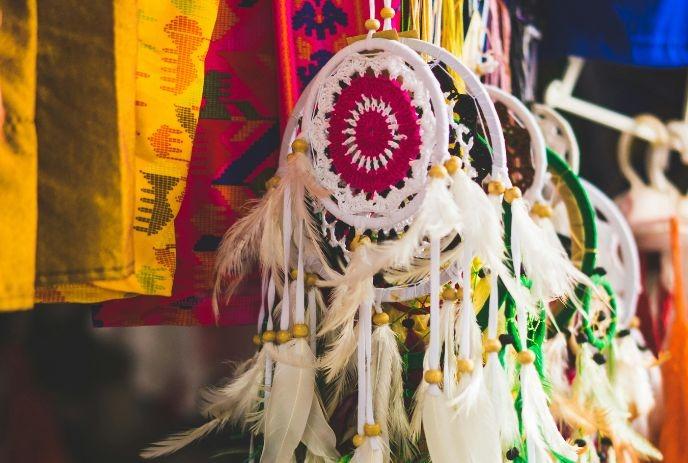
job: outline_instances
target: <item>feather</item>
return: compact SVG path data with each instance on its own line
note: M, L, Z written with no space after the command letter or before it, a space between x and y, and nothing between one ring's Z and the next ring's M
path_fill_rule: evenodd
M454 431L455 424L454 411L449 404L448 398L439 390L433 391L436 387L425 384L423 393L422 410L422 426L430 456L430 460L434 463L454 463L461 460L456 457L463 454L460 447L465 447L465 442L459 442Z
M654 392L651 384L650 367L643 352L639 349L635 339L631 335L615 339L616 346L615 369L611 380L616 394L629 410L633 411L633 421L637 418L645 421L655 406Z
M551 463L552 459L551 454L554 453L575 462L578 458L575 449L567 443L560 433L548 406L549 400L543 389L541 381L533 363L522 365L520 374L521 384L521 397L522 401L521 420L526 440L527 457L529 463Z
M385 451L384 452L383 444L380 437L365 437L362 445L357 448L356 449L353 456L350 461L352 463L383 463Z
M311 363L311 367L303 368L297 367L284 363L277 363L275 370L271 393L266 405L265 414L265 426L264 443L261 462L270 463L285 463L289 461L303 436L310 413L315 391L315 359L306 340L301 338L292 340L279 346L281 353L287 356L301 357L306 361Z
M410 459L413 454L413 446L409 439L410 433L410 426L404 405L403 388L403 366L397 343L396 336L387 323L374 329L372 339L372 372L374 405L376 421L380 424L382 431L382 436L388 437L391 444L397 449L396 456L404 460Z
M567 397L570 393L570 385L567 377L568 359L567 341L565 335L560 332L546 341L543 346L543 355L553 394L556 393Z
M372 301L374 298L374 290L372 277L350 285L337 286L334 290L330 306L321 324L319 332L319 337L334 331L344 325L350 322L355 316L360 305L366 301ZM365 245L360 247L353 253L355 258L365 252L371 245Z
M556 245L543 227L536 224L530 216L524 199L517 199L511 203L512 219L512 238L518 239L525 273L532 282L531 292L537 300L549 301L555 299L563 299L576 302L575 287L580 283L593 289L594 285L590 279L573 265L561 244Z
M495 414L495 421L498 427L502 451L506 451L514 446L520 436L518 419L514 405L513 398L509 389L505 370L500 363L497 353L492 353L488 357L484 372L485 380L485 386L492 403Z
M187 431L176 433L161 441L153 444L139 453L142 459L152 459L171 454L204 437L213 432L219 431L228 423L228 419L216 418L201 426Z
M317 393L313 397L308 418L302 440L307 449L308 453L314 461L326 462L328 463L338 461L339 455L336 449L336 437L329 425L325 417L322 404Z
M240 366L235 374L235 378L220 388L209 388L201 394L203 402L201 409L202 413L207 416L218 417L226 415L231 415L232 424L242 425L247 416L258 408L261 389L264 380L265 370L265 360L266 350L263 348L251 359Z

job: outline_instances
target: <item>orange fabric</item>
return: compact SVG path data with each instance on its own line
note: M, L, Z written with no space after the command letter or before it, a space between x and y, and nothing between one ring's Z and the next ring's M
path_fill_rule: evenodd
M668 342L669 360L663 365L664 397L664 407L666 411L660 435L660 448L664 456L664 463L686 463L688 454L685 443L685 437L688 432L688 342L688 318L686 312L686 303L683 283L679 228L678 220L674 217L671 221L671 242L672 260L674 275L674 320L669 333Z

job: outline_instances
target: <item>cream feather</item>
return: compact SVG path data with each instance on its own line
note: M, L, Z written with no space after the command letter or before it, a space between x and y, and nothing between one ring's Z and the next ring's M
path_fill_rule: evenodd
M548 234L544 228L535 223L529 214L526 203L523 199L517 199L511 203L512 219L512 237L518 240L525 273L532 282L531 292L539 300L549 301L555 299L563 299L576 302L575 288L580 282L591 288L595 286L590 279L574 266L561 244L557 245Z
M429 390L435 386L428 387L426 382L425 391L418 391L424 393L422 405L422 426L431 461L435 463L453 463L460 461L457 456L463 455L462 448L466 446L466 442L462 442L456 437L455 428L456 422L453 409L449 404L448 398L439 390L435 391Z
M375 416L382 429L382 436L388 437L391 445L397 450L396 456L405 461L411 458L414 453L413 445L410 440L410 425L404 405L402 372L403 366L395 334L388 324L374 328L372 339L372 367L373 389Z
M617 346L617 352L614 372L612 376L613 386L617 396L623 401L628 409L633 409L638 418L646 419L655 407L655 402L650 373L650 367L647 363L644 353L639 348L634 338L630 335L615 339Z
M353 456L350 461L352 463L383 463L385 454L383 442L379 437L365 437L363 443L363 444L356 449Z
M568 397L571 388L567 377L568 361L568 353L566 336L559 331L555 336L545 341L543 348L543 356L549 379L553 393L557 393Z
M300 357L312 364L307 368L301 368L278 362L276 366L271 392L265 408L265 425L264 444L261 462L268 463L284 463L288 462L302 439L310 413L315 391L315 359L306 340L302 338L292 340L278 347L283 355Z
M313 398L302 440L307 449L308 453L314 461L317 461L329 463L338 461L339 455L336 449L336 437L328 422L324 415L323 406L317 393L315 393Z
M509 388L505 370L502 366L496 353L492 353L488 357L485 369L485 386L492 403L495 414L495 421L498 427L502 451L504 452L513 447L520 437L518 419L514 405L513 397Z
M553 452L575 462L577 458L576 450L561 436L554 419L548 406L549 400L543 389L540 379L533 363L521 366L520 381L522 403L521 420L525 435L528 463L551 463L552 459L551 453Z
M214 432L221 430L228 423L228 419L216 418L201 426L187 431L176 433L161 441L153 444L140 452L140 457L144 459L153 459L168 455L178 451L192 443Z

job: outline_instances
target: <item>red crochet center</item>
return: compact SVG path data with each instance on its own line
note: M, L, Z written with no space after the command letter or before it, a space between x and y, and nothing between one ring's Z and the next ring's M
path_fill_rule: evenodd
M351 83L343 89L331 112L328 134L329 152L334 172L350 187L370 194L383 192L405 179L409 170L410 162L419 158L421 142L419 119L409 93L402 89L399 82L384 76L363 75L352 79ZM376 108L362 109L366 99L375 100L391 109L388 116ZM354 163L354 154L360 149L360 157L369 160L378 159L378 168L368 170L365 164L359 166L358 158ZM390 127L390 116L396 118L397 128ZM359 118L354 127L351 122L355 113L359 113ZM388 144L394 141L395 135L399 146L394 148ZM391 156L383 154L386 147L392 152ZM382 156L387 162L385 166L379 161ZM347 154L353 144L358 148ZM343 131L354 128L354 134ZM353 136L353 140L346 141Z

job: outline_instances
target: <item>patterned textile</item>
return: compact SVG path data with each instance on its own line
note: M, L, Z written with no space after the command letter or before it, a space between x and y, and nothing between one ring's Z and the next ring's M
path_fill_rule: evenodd
M174 293L170 298L139 297L135 299L109 302L94 310L93 321L96 326L127 326L161 324L192 325L214 324L209 294L212 285L215 250L224 232L240 215L248 200L258 197L276 167L276 154L281 136L280 123L284 123L299 94L322 65L340 48L346 44L346 36L362 34L368 4L363 0L275 0L273 5L266 1L222 0L206 61L206 79L188 179L188 187L176 224L178 249ZM257 314L260 282L258 278L248 278L235 297L220 310L219 325L253 323Z
M94 281L89 284L67 284L41 287L37 294L39 302L94 302L140 294L153 295L171 295L176 264L176 250L174 220L179 210L186 187L186 179L203 87L202 65L210 41L213 23L218 12L217 0L190 1L170 0L139 0L137 31L138 41L135 83L136 89L135 113L131 117L136 121L136 137L134 149L133 172L135 191L132 220L134 261L133 274L126 278L106 281ZM234 17L229 14L218 19L218 23L230 28Z
M0 248L0 311L31 308L33 304L37 211L37 146L34 120L35 114L34 108L36 84L35 73L37 46L37 15L36 0L20 0L4 3L1 7L4 18L0 31L0 89L2 93L0 100L0 208L2 216L0 223L0 240L3 244ZM3 125L3 107L5 116Z

